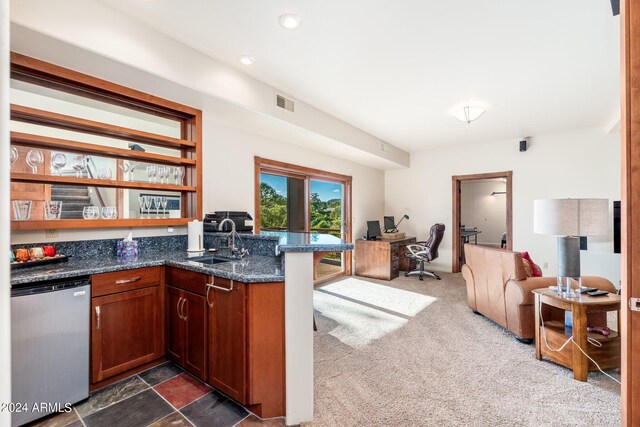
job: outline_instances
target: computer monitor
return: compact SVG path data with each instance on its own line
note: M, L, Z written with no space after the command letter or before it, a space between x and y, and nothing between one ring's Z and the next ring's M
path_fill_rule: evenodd
M370 240L376 240L377 238L382 236L380 225L380 223L377 219L376 221L367 221L367 239Z
M384 216L384 230L386 233L390 233L394 231L396 227L395 224L394 216Z

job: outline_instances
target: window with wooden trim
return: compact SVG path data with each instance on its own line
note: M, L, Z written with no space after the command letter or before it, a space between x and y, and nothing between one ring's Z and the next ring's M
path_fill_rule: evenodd
M11 193L14 230L78 228L135 227L185 224L192 219L202 217L201 129L202 111L145 93L19 54L11 53Z
M314 232L333 235L349 242L352 242L351 199L352 177L326 171L255 157L255 231L290 232ZM314 279L319 282L341 275L351 275L351 252L319 252L314 254Z

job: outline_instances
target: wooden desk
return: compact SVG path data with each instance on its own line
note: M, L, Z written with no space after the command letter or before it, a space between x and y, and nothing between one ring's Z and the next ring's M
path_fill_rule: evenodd
M589 371L598 371L597 367L577 348L576 344L580 346L603 370L620 368L621 342L618 332L612 330L609 336L604 336L598 333L587 332L587 313L605 313L611 311L617 311L618 323L618 331L620 327L620 305L621 297L614 294L598 297L593 297L583 294L580 299L558 297L556 293L547 288L533 290L535 297L535 336L536 358L541 361L543 356L552 361L573 370L575 379L581 381L587 381ZM574 343L570 343L560 352L551 351L545 343L540 315L541 304L572 311L573 321L573 328L565 328L564 322L545 319L544 330L547 341L552 348L557 349L572 336ZM595 339L601 343L602 347L596 347L588 343L587 338Z
M391 280L399 276L399 270L408 271L415 267L415 260L405 257L406 245L417 242L415 237L405 237L405 238L394 240L356 240L355 245L355 274L359 276L385 280Z

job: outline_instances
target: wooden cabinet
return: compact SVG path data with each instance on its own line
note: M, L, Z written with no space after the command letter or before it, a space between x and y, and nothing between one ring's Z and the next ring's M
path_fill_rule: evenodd
M221 278L212 278L213 287L208 288L209 316L209 383L237 401L245 403L246 397L246 324L245 284Z
M167 315L166 328L167 356L193 374L203 380L207 380L207 305L205 297L205 285L207 281L207 275L168 267L166 277L166 311Z
M395 240L356 240L355 245L355 260L356 264L355 275L385 280L391 280L399 276L399 271L409 271L415 267L415 261L405 256L407 244L416 243L416 239L412 237Z
M164 352L162 299L161 286L161 267L149 268L102 274L92 276L91 365L91 382L96 383L162 357Z
M213 277L207 292L207 301L209 305L209 383L213 386L239 402L261 417L266 418L284 416L285 388L284 378L285 370L284 337L284 282L247 284L217 277Z

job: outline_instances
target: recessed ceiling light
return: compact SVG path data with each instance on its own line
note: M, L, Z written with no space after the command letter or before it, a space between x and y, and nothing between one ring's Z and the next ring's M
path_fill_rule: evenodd
M291 30L296 29L300 26L301 22L300 16L290 13L286 13L279 16L278 21L283 28Z
M255 62L255 58L253 56L247 55L240 55L239 54L238 59L242 64L247 65L251 65Z

